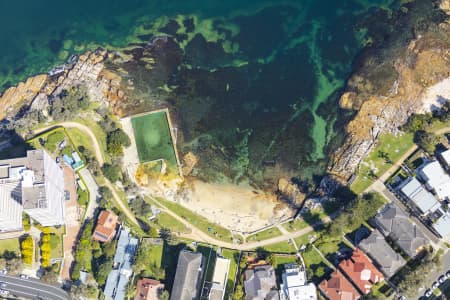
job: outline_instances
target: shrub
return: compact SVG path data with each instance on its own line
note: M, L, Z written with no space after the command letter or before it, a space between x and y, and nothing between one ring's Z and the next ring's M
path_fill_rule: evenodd
M121 170L119 166L105 163L102 167L102 171L105 177L112 182L114 182L118 181L121 177Z
M21 253L22 259L25 264L31 265L33 260L34 246L33 240L31 236L27 235L23 241L21 243Z

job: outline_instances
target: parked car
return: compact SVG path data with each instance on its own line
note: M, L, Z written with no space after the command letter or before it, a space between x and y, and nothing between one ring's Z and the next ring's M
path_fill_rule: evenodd
M396 299L399 300L406 300L405 296L400 296Z
M2 275L6 275L8 273L7 269L3 269L1 270L0 271L1 276Z
M430 297L432 294L432 290L428 289L428 291L427 289L424 295L427 297Z
M22 279L29 279L29 276L24 274L21 274L20 277Z
M438 282L441 284L445 282L447 278L445 277L447 276L443 275L439 277Z
M433 290L438 288L439 287L439 283L435 281L434 283L433 281L432 288Z
M8 295L9 293L9 291L1 289L0 290L0 295Z
M450 278L450 270L448 271L447 271L445 275L447 277L445 278Z

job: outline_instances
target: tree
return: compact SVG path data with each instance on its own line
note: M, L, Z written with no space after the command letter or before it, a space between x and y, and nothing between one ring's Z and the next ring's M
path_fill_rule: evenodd
M34 243L32 237L29 235L27 235L23 240L21 243L21 253L22 259L24 263L29 265L32 264L33 257L34 251Z
M235 291L232 296L232 300L240 300L244 299L244 293L242 285L238 284L236 287Z
M121 178L121 170L119 166L105 163L102 167L102 171L105 177L113 183L117 181Z
M112 258L107 258L104 262L99 265L95 273L94 272L94 276L99 286L103 286L106 282L106 280L108 276L112 269L112 266L113 262Z
M110 257L112 258L115 254L117 243L117 241L115 240L108 243L104 243L102 246L103 250L103 255L107 256L105 257Z
M430 154L433 154L435 150L435 145L437 144L438 140L436 136L432 133L427 132L423 130L419 130L415 132L414 137L414 141L417 145Z
M159 300L169 300L170 296L168 291L166 290L164 290L159 297Z
M107 148L108 152L114 156L122 155L123 153L123 146L127 147L130 146L131 142L129 137L128 136L121 128L118 128L113 131L110 132L107 137Z

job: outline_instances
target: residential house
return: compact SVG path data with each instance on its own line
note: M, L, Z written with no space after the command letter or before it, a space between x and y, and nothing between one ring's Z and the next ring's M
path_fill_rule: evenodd
M245 299L248 300L279 300L279 294L277 290L276 276L274 268L270 265L256 265L251 269L247 269L244 274L245 279L244 283L244 287L246 296Z
M365 255L363 251L358 248L353 251L352 256L348 259L343 260L339 265L339 267L344 274L351 280L362 294L368 294L371 289L373 284L375 284L384 280L383 274L375 267L370 259Z
M136 290L134 300L158 300L160 295L161 295L164 290L164 284L157 280L146 278L144 278L137 281Z
M406 262L401 255L395 252L389 245L385 240L382 234L378 230L374 230L369 236L361 241L358 245L362 250L374 260L374 263L383 274L388 278L392 276L402 267L406 264Z
M447 150L443 152L438 155L438 159L439 159L441 163L447 171L448 172L450 172L450 149Z
M389 237L391 239L410 257L415 257L425 246L429 244L429 240L424 235L419 227L411 221L407 215L394 203L388 203L375 217L374 219L376 226L385 237Z
M360 299L361 295L356 289L348 280L339 270L335 270L330 276L329 280L324 280L318 285L323 294L330 300L356 300Z
M284 267L285 269L282 275L282 283L280 286L280 300L317 300L317 295L316 286L311 282L307 282L306 271L303 266L300 266L296 264L285 264Z
M105 300L121 300L125 299L127 286L130 278L133 272L132 268L132 264L138 245L138 239L134 238L127 229L121 229L113 262L113 270L109 274L104 289Z
M170 299L173 300L189 300L198 299L200 295L200 288L201 280L203 272L203 257L201 253L192 252L190 251L184 250L180 252L177 265L176 273L173 285L172 292Z
M93 239L102 242L110 242L115 236L118 219L118 216L112 212L108 210L104 210L100 212L100 213L97 219L97 223L92 236Z
M215 263L215 267L212 280L212 284L209 295L209 300L223 300L224 298L225 291L228 278L228 274L230 265L230 260L222 257L217 257Z
M64 202L64 175L62 170L58 164L43 150L30 150L25 157L4 160L0 160L0 231L14 231L22 229L22 211L26 213L37 222L44 226L55 226L64 225L65 221Z
M450 213L448 212L442 212L441 210L442 214L432 225L432 226L435 230L443 239L447 239L447 241L450 237Z
M441 166L438 161L432 161L427 164L423 167L418 170L418 176L424 181L427 188L431 191L435 193L440 200L450 199L450 176L445 172Z
M414 177L410 177L401 184L399 188L401 192L420 212L424 216L434 212L440 208L440 204L437 200L431 193L424 189L420 182Z

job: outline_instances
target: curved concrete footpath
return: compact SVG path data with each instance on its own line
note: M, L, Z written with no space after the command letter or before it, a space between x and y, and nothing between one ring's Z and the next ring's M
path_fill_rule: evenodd
M210 236L193 225L163 205L157 200L157 199L151 198L167 213L182 223L191 230L191 234L184 234L181 236L188 238L214 245L226 248L241 250L250 250L269 245L274 244L293 239L313 231L315 227L323 223L329 222L331 218L326 218L322 221L295 232L285 232L281 235L268 239L262 241L239 244L231 243L216 239ZM95 136L89 127L76 122L61 122L56 124L36 130L34 133L36 135L52 129L60 127L71 128L76 128L84 132L91 138L95 152L95 155L100 164L104 164L104 157L100 146ZM134 215L128 207L126 207L117 193L111 182L105 178L105 185L111 190L116 203L129 219L137 225L139 225Z
M45 132L52 129L61 127L68 128L76 128L80 130L89 136L92 141L92 145L94 149L96 158L100 165L104 165L104 160L103 153L96 137L89 127L80 123L67 121L68 122L62 122L33 131L35 135ZM112 183L105 177L105 186L111 190L114 199L117 205L124 213L134 224L139 225L134 215L131 211L122 201L122 199L118 195Z
M320 224L329 222L331 218L326 218L322 221L297 231L291 232L286 232L281 235L268 239L262 241L254 242L249 242L238 244L227 242L213 238L190 223L186 221L186 220L170 210L155 198L151 197L153 201L159 205L162 209L165 212L180 222L193 232L189 234L182 235L185 237L190 238L210 244L215 245L226 248L234 249L243 251L250 250L269 245L278 243L299 237L310 232L314 231L314 227L319 226Z

